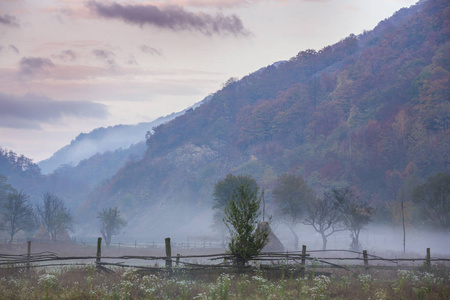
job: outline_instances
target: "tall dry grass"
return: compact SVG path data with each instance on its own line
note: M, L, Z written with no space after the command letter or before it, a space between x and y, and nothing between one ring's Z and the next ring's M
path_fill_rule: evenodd
M371 271L368 275L355 269L350 271L338 270L330 271L329 277L312 272L307 276L294 277L288 268L281 277L272 280L269 273L256 269L251 272L236 274L227 273L192 278L186 269L175 269L170 273L150 274L133 269L117 268L110 274L98 271L94 264L81 267L68 267L34 268L28 276L25 269L6 267L0 268L0 299L7 299L379 299L450 299L450 280L448 268L437 266L427 269L412 271L401 270L397 271Z

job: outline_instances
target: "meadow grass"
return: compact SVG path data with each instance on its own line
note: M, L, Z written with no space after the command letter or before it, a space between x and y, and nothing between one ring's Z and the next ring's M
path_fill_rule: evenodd
M28 276L25 269L6 267L0 268L0 299L196 299L200 300L251 299L369 299L373 300L392 299L450 299L450 278L448 268L436 266L428 269L388 271L389 270L372 270L366 274L362 270L354 269L350 271L340 270L330 270L327 276L314 272L299 277L288 269L278 277L271 276L270 272L256 269L242 273L214 273L201 276L191 276L189 270L175 268L171 273L163 272L156 274L146 273L130 268L115 268L113 273L100 272L93 265L50 268L33 268Z

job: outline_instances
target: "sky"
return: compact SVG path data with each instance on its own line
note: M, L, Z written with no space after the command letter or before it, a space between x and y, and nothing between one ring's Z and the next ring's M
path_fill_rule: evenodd
M416 0L153 0L147 1L129 0L125 1L35 0L0 0L0 147L29 157L35 162L48 158L82 132L89 132L95 128L151 121L161 116L180 111L200 101L208 95L220 89L230 77L240 78L277 61L290 59L302 50L311 49L317 50L337 42L352 33L358 35L365 30L369 30L401 8L415 4Z

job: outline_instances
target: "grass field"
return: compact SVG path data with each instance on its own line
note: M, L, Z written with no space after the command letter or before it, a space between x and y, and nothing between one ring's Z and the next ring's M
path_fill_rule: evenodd
M450 299L450 280L447 268L433 267L427 270L415 271L377 271L367 274L357 270L347 271L333 271L327 276L315 274L313 269L307 276L292 276L288 269L281 277L269 279L269 274L258 269L240 274L223 273L218 275L198 276L192 278L186 270L175 268L171 275L167 273L153 274L143 272L130 268L118 268L111 274L97 271L95 264L82 267L73 267L41 268L32 269L28 276L25 269L0 268L0 299L380 299Z

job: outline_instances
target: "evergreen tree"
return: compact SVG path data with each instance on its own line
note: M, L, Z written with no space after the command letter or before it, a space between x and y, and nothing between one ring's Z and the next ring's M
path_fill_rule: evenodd
M228 174L224 179L217 182L214 187L213 196L213 208L214 212L213 219L213 227L219 231L222 235L223 245L225 245L225 238L226 228L224 224L223 220L225 216L224 212L235 190L240 186L244 185L256 193L258 192L259 188L255 180L251 176L247 175L236 175Z
M229 251L236 257L236 262L238 266L244 266L246 262L259 254L263 248L268 242L268 230L263 229L257 230L260 214L260 204L262 196L258 197L257 191L246 185L243 185L235 189L225 210L225 216L224 221L230 233Z

